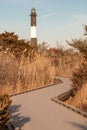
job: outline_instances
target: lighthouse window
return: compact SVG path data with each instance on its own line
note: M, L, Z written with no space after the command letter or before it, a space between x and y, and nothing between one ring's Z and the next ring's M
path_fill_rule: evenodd
M35 9L32 9L32 13L35 13Z

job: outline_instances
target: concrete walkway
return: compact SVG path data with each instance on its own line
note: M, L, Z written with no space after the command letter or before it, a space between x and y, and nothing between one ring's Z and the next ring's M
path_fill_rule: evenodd
M70 89L71 89L70 84L71 84L69 80L70 79L64 78L59 78L62 79L63 83L46 88L38 90L23 94L12 97L13 102L11 110L12 108L13 112L13 123L15 127L15 130L87 130L87 119L59 105L51 101L50 98L53 97L57 96Z

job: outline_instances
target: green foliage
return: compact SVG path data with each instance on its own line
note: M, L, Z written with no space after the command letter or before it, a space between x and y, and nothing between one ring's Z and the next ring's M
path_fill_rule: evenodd
M4 128L10 121L10 111L9 113L8 109L12 102L10 99L9 95L5 95L7 94L0 96L0 129Z

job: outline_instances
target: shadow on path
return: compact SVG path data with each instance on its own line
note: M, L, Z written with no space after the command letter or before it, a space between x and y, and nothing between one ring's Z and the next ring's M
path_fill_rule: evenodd
M79 128L82 130L87 130L87 125L84 126L85 125L73 122L67 122L67 123ZM87 124L87 122L85 123Z
M17 130L21 130L21 128L25 125L23 124L29 123L30 120L31 122L31 118L30 117L26 117L22 116L22 114L20 112L21 105L12 105L10 108L10 109L12 112L12 123L15 129L17 128Z

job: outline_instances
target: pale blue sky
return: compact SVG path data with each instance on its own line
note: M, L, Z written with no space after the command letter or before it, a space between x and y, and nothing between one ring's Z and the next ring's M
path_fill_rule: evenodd
M79 38L83 36L83 28L84 24L87 24L87 0L0 0L0 33L4 32L6 29L6 31L15 32L19 37L20 38L29 39L30 37L30 12L32 7L36 8L37 14L37 34L38 40L39 42L44 41L45 41L52 45L53 46L57 41L64 43L65 40L69 40L73 38Z

